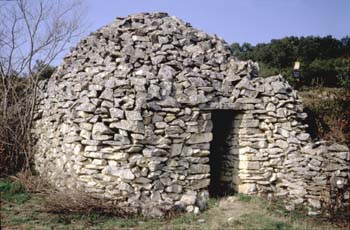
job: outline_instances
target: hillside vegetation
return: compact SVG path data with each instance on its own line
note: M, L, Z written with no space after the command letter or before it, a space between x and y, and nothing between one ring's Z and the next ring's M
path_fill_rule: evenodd
M300 92L299 95L302 99L304 104L305 110L308 114L307 124L309 125L308 131L313 138L333 141L350 146L350 90L342 88L336 88L320 87L318 88L309 88Z
M244 43L241 45L234 42L231 46L233 54L242 60L246 60L250 59L259 62L261 76L267 76L274 75L279 73L286 77L291 83L295 85L296 81L292 76L293 65L295 61L301 61L301 86L305 87L316 86L339 87L345 87L350 88L350 37L347 36L339 40L332 37L333 36L319 37L310 36L306 37L296 37L293 36L280 39L274 39L269 43L260 43L254 46L248 43Z

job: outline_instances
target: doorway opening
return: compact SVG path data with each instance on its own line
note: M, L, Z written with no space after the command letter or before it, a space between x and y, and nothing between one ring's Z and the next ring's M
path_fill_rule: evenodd
M211 174L210 177L209 194L213 197L218 197L228 195L233 193L234 162L236 159L233 153L235 146L235 138L236 134L234 132L234 123L235 111L231 110L216 110L212 112L212 117L213 127L212 131L213 135L213 139L210 145L210 153L209 157Z

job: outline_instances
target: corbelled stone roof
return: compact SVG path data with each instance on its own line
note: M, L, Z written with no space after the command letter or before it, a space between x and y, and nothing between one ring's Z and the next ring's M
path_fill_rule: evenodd
M69 79L75 81L95 81L106 80L106 84L111 88L117 87L122 91L131 91L143 100L136 104L138 108L145 105L143 101L156 101L148 104L155 109L162 107L176 107L180 104L195 105L210 102L212 98L219 101L221 96L229 96L232 92L232 84L238 82L244 76L253 77L257 71L256 66L250 62L240 62L233 57L229 47L226 42L216 36L212 36L193 28L188 24L179 19L169 16L165 13L143 13L129 16L125 18L118 18L110 24L100 29L81 41L64 60L57 73L58 80ZM112 97L111 91L104 93L106 97ZM107 81L111 78L116 78L118 81Z

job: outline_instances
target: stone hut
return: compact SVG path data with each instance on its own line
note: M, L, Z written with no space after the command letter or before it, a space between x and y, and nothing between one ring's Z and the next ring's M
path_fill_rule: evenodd
M292 209L294 205L302 204L317 212L332 199L332 194L342 194L343 202L349 202L349 170L350 162L349 149L345 146L320 141L313 144L304 122L307 115L297 94L282 76L259 77L257 63L240 61L233 57L228 44L216 36L212 36L193 28L187 23L163 13L142 13L119 18L85 38L72 50L49 80L40 83L34 133L36 140L35 166L39 173L60 190L78 190L97 196L119 201L119 205L135 208L149 215L157 215L176 206L191 212L204 208L209 196L225 195L233 191L250 194L261 194L271 197L284 198Z

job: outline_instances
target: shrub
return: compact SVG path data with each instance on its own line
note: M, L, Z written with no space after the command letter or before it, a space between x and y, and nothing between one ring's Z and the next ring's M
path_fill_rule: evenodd
M345 59L338 60L338 62L336 64L337 78L339 82L340 85L345 88L350 89L350 58L343 58Z
M350 91L345 89L341 90L333 90L325 88L321 88L317 89L310 89L301 93L305 106L305 110L308 114L308 118L307 122L309 126L308 132L315 138L338 142L350 146Z
M45 207L45 211L52 213L65 213L72 213L97 214L108 215L122 217L133 216L139 214L139 210L129 207L125 207L119 206L120 201L113 201L108 199L102 198L98 198L89 194L79 191L72 191L70 192L52 192L47 195L46 200Z

